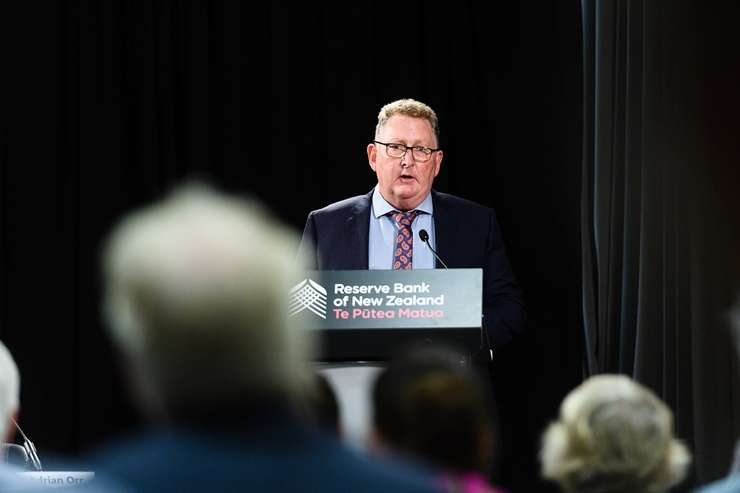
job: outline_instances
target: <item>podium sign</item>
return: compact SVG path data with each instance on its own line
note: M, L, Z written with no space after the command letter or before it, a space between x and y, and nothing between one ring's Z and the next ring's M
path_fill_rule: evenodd
M393 348L409 339L444 339L459 346L479 343L482 320L482 269L431 269L398 271L388 270L309 271L290 291L290 315L299 326L322 331L326 359L384 359Z

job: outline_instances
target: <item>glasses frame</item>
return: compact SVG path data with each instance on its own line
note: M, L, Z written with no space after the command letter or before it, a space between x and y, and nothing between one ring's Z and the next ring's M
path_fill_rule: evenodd
M407 146L403 144L399 143L387 143L375 140L371 141L375 144L381 144L386 146L386 154L391 158L403 158L409 150L411 151L413 156L416 161L421 162L426 162L430 160L434 152L437 152L443 150L440 148L430 148L422 146ZM391 156L388 152L388 146L392 146L390 145L403 147L405 148L404 153L398 156ZM420 159L414 154L414 150L429 151L429 155L423 154L426 156L424 159Z

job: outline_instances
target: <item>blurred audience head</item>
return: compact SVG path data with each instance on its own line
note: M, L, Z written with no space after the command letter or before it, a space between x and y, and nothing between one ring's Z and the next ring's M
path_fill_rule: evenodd
M20 380L18 368L12 356L6 346L0 341L0 441L10 441L15 433L15 427L12 420L16 417L19 407Z
M648 389L624 376L618 375L593 376L568 394L562 404L558 421L551 424L544 434L541 456L543 476L558 483L563 491L577 493L623 493L664 492L684 478L691 459L688 450L673 436L673 417L669 408Z
M372 392L374 435L380 447L409 457L436 469L453 473L479 472L487 473L491 464L493 452L493 431L490 402L475 374L465 363L461 355L451 350L435 347L412 348L392 361L376 380Z
M112 232L104 250L105 316L114 341L128 362L144 404L151 411L171 418L181 412L196 411L225 403L264 397L293 398L303 395L306 369L311 351L310 332L292 328L287 315L287 291L297 276L295 260L297 237L277 223L259 204L219 193L203 185L191 184L176 190L166 198L125 217Z
M308 395L309 413L312 419L318 426L322 430L328 432L333 435L341 435L340 413L336 395L332 386L327 377L322 372L316 372L314 385L308 387Z

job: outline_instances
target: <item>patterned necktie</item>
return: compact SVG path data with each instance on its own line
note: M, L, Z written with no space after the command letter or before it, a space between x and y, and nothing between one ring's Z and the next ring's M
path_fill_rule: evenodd
M420 212L416 210L404 213L395 211L391 214L397 226L397 234L393 260L393 270L412 269L413 253L413 235L411 226L415 218Z

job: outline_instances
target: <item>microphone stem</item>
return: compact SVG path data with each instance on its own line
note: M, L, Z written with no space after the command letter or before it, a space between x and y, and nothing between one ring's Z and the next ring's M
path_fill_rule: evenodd
M445 269L448 269L448 267L444 262L438 255L434 249L431 246L428 241L429 240L424 240L425 244L426 243L430 250L434 255L437 260L443 265Z

